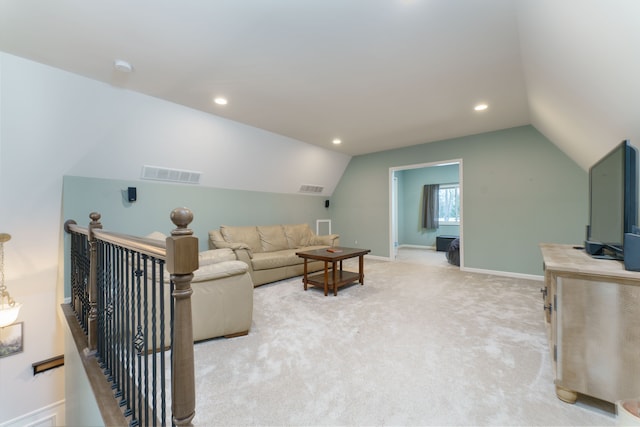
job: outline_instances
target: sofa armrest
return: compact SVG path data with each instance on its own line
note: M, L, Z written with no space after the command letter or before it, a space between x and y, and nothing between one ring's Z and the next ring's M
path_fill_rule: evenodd
M216 249L227 248L234 250L234 251L239 250L245 249L250 252L252 252L250 248L247 244L243 243L232 243L224 241L214 240L215 241L211 241L213 245Z
M324 245L334 247L339 246L339 234L331 234L329 235L315 235L311 238L310 245Z
M253 265L251 260L253 256L251 250L247 248L239 248L234 250L236 256L238 260L243 262L248 266L248 270L251 275L253 275Z
M194 272L193 282L201 282L209 280L214 280L246 273L248 269L247 263L237 261L223 261L218 263L202 266Z
M208 232L209 238L209 249L221 249L226 248L234 250L239 249L251 249L247 244L240 242L228 242L223 238L222 233L218 230L212 230Z

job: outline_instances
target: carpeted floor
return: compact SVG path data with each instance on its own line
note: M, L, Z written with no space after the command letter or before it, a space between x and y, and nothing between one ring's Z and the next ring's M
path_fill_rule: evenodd
M555 396L540 294L541 282L462 272L446 262L444 252L403 250L395 262L365 260L365 286L357 284L340 289L337 297L324 295L320 289L303 290L300 277L259 287L254 290L254 320L249 336L230 339L216 339L195 345L197 403L194 424L210 426L411 425L533 426L610 426L616 424L612 404L582 397L575 405L564 404ZM356 263L347 266L355 271Z

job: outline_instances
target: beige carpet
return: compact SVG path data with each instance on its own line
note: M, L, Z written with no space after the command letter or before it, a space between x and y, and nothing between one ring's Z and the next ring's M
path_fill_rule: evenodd
M541 282L461 272L458 268L447 264L442 252L409 251L402 251L396 262L365 260L365 284L341 288L337 297L324 295L320 289L303 290L300 277L255 288L253 328L248 336L230 339L217 339L195 345L197 403L194 424L210 426L357 425L592 426L616 425L612 405L583 397L574 406L561 402L555 396L540 294Z

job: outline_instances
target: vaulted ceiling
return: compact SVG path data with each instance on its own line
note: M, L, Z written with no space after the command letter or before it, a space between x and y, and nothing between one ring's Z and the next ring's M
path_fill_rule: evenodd
M640 146L640 2L633 0L189 0L182 1L130 0L91 1L78 0L5 0L0 3L0 50L126 89L153 96L350 155L356 155L523 125L533 125L585 169L623 138ZM126 60L134 69L127 74L114 68L114 60ZM217 95L229 99L223 107L212 101ZM484 102L489 108L478 113L473 107ZM331 143L336 137L343 141L339 146Z

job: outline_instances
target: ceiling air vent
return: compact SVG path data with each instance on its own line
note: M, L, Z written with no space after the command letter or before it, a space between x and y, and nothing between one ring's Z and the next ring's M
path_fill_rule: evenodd
M312 193L317 194L322 192L324 188L323 186L309 185L301 185L299 192L304 193Z
M153 166L144 165L142 171L142 179L165 181L193 184L199 184L201 172L192 171L175 169Z

